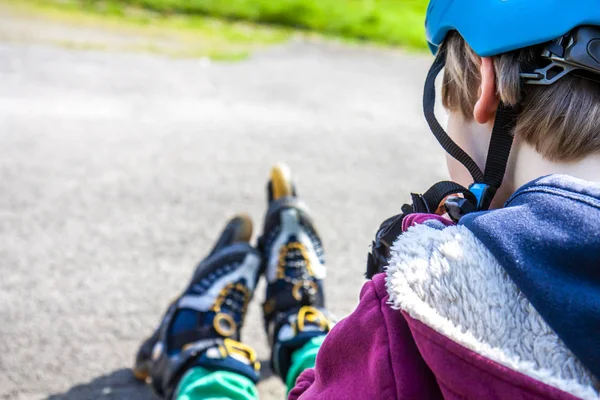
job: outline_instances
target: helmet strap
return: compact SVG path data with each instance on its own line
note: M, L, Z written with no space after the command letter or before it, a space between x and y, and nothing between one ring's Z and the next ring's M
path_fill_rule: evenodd
M435 80L445 65L446 61L445 49L441 48L426 78L423 101L423 106L425 117L434 135L442 147L468 170L472 177L474 182L469 188L477 200L474 210L487 210L491 203L496 192L502 183L513 141L513 133L519 113L516 108L502 104L498 108L491 138L484 173L480 169L471 157L452 140L441 126L435 116Z

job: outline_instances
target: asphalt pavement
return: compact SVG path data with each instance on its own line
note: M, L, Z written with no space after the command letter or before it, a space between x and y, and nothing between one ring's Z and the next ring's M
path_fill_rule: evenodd
M266 207L265 186L270 166L281 160L291 167L300 193L311 207L326 248L328 271L326 291L328 305L339 318L348 315L358 302L370 242L380 222L399 211L411 191L423 190L445 176L443 154L427 129L421 113L421 91L430 60L429 56L326 42L298 40L255 53L249 60L235 63L212 63L205 60L176 60L154 55L69 50L43 44L0 42L0 399L149 399L152 392L134 380L130 369L139 342L153 330L168 302L182 290L196 263L205 255L228 217L240 211L252 215L258 231ZM262 283L249 310L242 338L265 360L269 357L259 306L264 296ZM270 372L265 361L264 377L258 385L262 400L283 399L284 387Z

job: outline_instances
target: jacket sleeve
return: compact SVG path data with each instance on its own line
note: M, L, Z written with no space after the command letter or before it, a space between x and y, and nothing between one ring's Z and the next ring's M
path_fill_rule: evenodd
M385 285L385 274L379 274L363 286L358 307L351 315L337 324L329 333L319 351L314 369L305 370L298 378L289 395L289 400L322 399L442 399L436 380L421 356L414 341L408 325L401 312L392 309L387 303L388 298Z

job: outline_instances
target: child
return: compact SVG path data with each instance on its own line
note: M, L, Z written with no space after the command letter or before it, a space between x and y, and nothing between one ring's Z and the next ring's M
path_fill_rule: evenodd
M308 215L276 168L270 184L271 201L258 251L249 246L242 228L226 230L213 255L202 264L186 293L171 307L158 331L141 349L136 372L150 373L157 392L179 398L256 398L253 351L237 342L243 313L262 265L268 280L265 323L272 344L274 369L292 388L289 399L550 399L600 398L600 114L600 7L595 0L561 2L534 0L431 0L426 24L430 45L437 57L426 82L425 114L436 136L453 158L448 163L451 179L470 188L442 183L423 196L413 196L414 205L404 209L407 214L391 220L400 235L391 246L386 268L364 285L357 310L333 327L324 307L322 292L323 265L322 248ZM449 114L448 136L432 117L434 79L445 66L442 97ZM446 200L446 210L457 225L437 214L414 213L423 210L435 213L444 196L459 192L464 195ZM220 276L199 279L224 265L231 265Z

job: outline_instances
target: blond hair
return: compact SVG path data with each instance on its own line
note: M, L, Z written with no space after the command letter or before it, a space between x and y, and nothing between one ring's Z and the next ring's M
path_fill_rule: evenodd
M576 161L594 153L600 153L600 83L569 74L550 86L525 85L519 75L523 66L534 61L541 53L541 48L537 46L518 50L494 56L494 62L498 95L504 104L521 107L521 111L514 133L544 157L552 161L563 162ZM461 112L466 119L473 120L473 108L479 97L481 60L457 32L451 32L443 44L447 56L442 93L443 105L450 110Z

